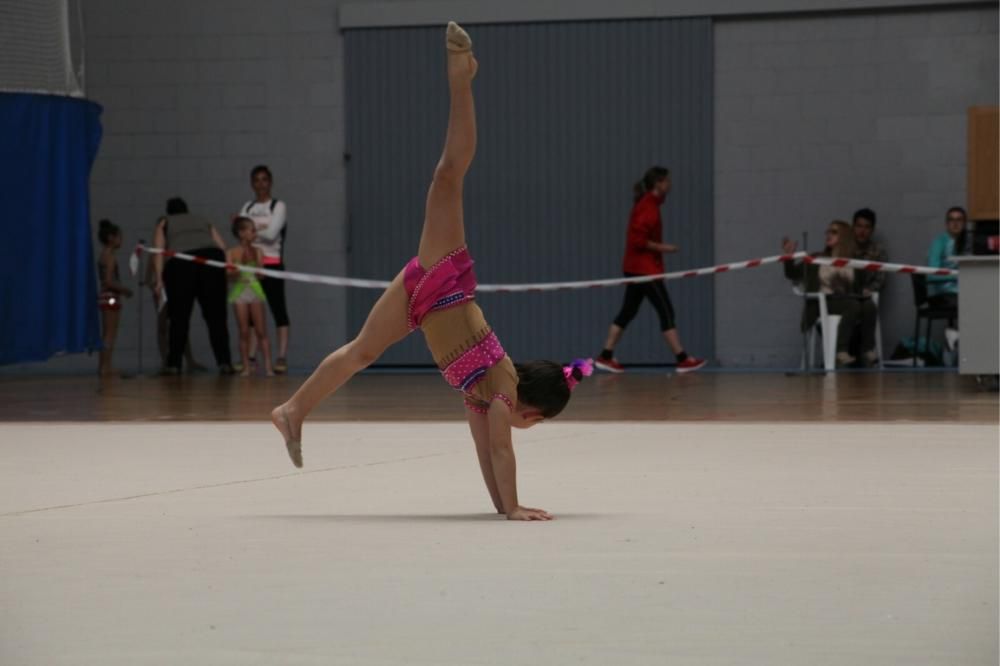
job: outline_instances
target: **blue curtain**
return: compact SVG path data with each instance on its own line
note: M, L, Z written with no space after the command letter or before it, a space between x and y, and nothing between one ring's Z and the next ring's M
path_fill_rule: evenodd
M75 353L93 350L100 347L98 311L96 304L97 280L89 217L89 174L101 139L100 106L92 102L60 96L0 93L0 364L45 360L58 353Z

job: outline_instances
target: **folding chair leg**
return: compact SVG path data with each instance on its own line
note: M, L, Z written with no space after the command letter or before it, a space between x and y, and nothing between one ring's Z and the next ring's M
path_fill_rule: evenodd
M808 342L808 368L811 370L815 368L816 364L815 354L816 332L815 323L810 329L807 336Z
M878 365L879 369L884 369L883 360L883 352L881 330L880 322L877 318L876 322L875 335L876 352L878 360Z
M926 321L927 321L926 328L925 338L926 344L926 352L930 357L930 352L931 348L930 344L932 331L933 319L927 316Z
M824 369L829 371L836 369L836 353L839 325L842 318L840 315L829 315L822 321L822 325Z

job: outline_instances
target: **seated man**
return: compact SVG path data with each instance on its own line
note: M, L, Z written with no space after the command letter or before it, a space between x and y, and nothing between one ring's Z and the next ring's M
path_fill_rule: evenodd
M852 229L855 239L855 249L854 258L874 262L888 262L888 255L881 243L873 239L877 217L875 212L867 207L854 212L852 224ZM870 296L881 291L885 283L887 273L880 271L864 271L860 279L863 296Z
M876 212L869 208L862 208L854 213L852 220L852 230L855 240L854 258L866 261L883 263L888 262L888 255L883 245L873 238L877 220ZM862 296L868 298L880 293L885 283L887 273L882 271L859 271L858 279ZM863 355L864 350L860 349L860 331L856 329L850 344L851 353L859 356ZM875 365L877 361L871 354L865 357L866 365ZM879 316L876 310L875 317Z

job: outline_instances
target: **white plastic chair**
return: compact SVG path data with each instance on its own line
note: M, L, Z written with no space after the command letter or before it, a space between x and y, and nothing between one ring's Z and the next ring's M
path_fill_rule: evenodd
M805 369L815 367L815 352L817 329L821 338L824 370L834 370L836 366L837 334L842 316L830 314L827 305L827 295L821 292L804 292L799 285L794 285L793 292L797 295L808 300L817 300L819 307L819 315L814 325L804 334L806 338L802 356L801 369ZM875 349L878 359L878 368L883 369L883 356L879 310L879 296L877 292L871 297L876 309Z
M884 361L881 331L880 316L879 293L875 292L871 297L873 303L876 309L876 317L875 340L878 369L884 369Z
M805 292L797 285L792 288L795 294L808 300L817 300L819 308L819 315L814 325L804 333L806 346L803 350L801 365L803 370L815 367L815 348L817 328L819 331L822 344L823 366L824 370L834 370L836 366L836 352L838 328L841 320L841 315L830 315L827 306L826 294L819 292Z

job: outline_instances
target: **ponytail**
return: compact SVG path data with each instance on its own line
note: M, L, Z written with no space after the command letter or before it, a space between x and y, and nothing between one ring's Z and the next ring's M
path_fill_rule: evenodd
M567 366L563 366L563 372L568 386L571 392L584 377L593 375L593 360L589 359L577 359Z
M646 171L642 179L634 185L634 199L636 202L652 189L656 183L669 175L669 169L659 166L653 166Z

